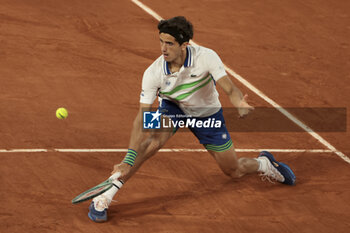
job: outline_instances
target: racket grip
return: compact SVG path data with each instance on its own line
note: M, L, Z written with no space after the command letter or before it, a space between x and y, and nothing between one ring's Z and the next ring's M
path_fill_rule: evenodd
M109 177L109 179L118 180L118 179L121 175L121 173L119 172L117 172L115 173Z

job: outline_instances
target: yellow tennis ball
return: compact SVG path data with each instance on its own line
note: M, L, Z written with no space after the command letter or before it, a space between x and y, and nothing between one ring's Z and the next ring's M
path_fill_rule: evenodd
M68 111L64 108L58 108L56 111L56 117L59 119L64 119L68 117Z

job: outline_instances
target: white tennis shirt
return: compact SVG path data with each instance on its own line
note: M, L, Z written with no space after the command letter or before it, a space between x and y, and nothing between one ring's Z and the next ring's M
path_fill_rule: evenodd
M224 76L227 75L222 62L218 55L213 50L200 46L189 45L187 48L187 54L184 65L180 68L179 72L171 73L169 68L169 64L164 59L163 54L148 67L144 73L142 83L142 90L139 103L152 104L158 95L162 99L166 99L176 103L184 112L185 114L197 117L205 117L213 114L220 110L221 106L218 93L214 83Z

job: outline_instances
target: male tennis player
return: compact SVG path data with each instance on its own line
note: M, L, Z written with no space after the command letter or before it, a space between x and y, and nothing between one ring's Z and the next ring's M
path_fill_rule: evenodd
M238 110L239 116L243 117L254 108L247 103L247 95L243 96L241 92L232 82L225 72L224 66L218 55L212 50L204 47L188 45L193 36L193 25L184 17L180 16L160 21L158 25L161 51L162 55L151 64L145 72L143 77L139 111L134 121L128 152L122 162L114 166L112 178L116 178L113 187L101 195L94 198L89 208L89 218L96 222L103 222L107 220L107 209L115 194L122 186L140 167L143 163L157 152L176 131L182 125L188 126L201 143L214 158L223 172L234 179L249 173L259 172L270 180L274 180L289 185L295 185L295 177L291 169L286 165L275 160L270 152L262 151L257 159L247 158L237 158L229 132L226 128L218 93L216 89L216 85L220 86L228 96L231 102ZM158 111L152 114L152 121L158 118L161 114L172 121L173 130L152 133L149 137L145 138L142 124L143 112L151 110L151 106L158 95L160 99ZM206 121L210 127L203 127Z

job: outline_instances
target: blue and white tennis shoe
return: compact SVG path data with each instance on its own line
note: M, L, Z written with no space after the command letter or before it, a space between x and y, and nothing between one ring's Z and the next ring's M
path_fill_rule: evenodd
M101 195L95 198L94 198L89 207L89 211L88 216L92 221L99 223L106 222L107 220L107 212L108 206L110 202L105 196Z
M270 180L270 179L275 180L281 183L289 185L295 185L296 181L296 177L293 172L289 166L281 162L277 162L271 153L270 153L266 151L262 151L259 155L260 160L261 159L266 159L267 161L267 165L268 167L266 172L261 175L263 176Z

